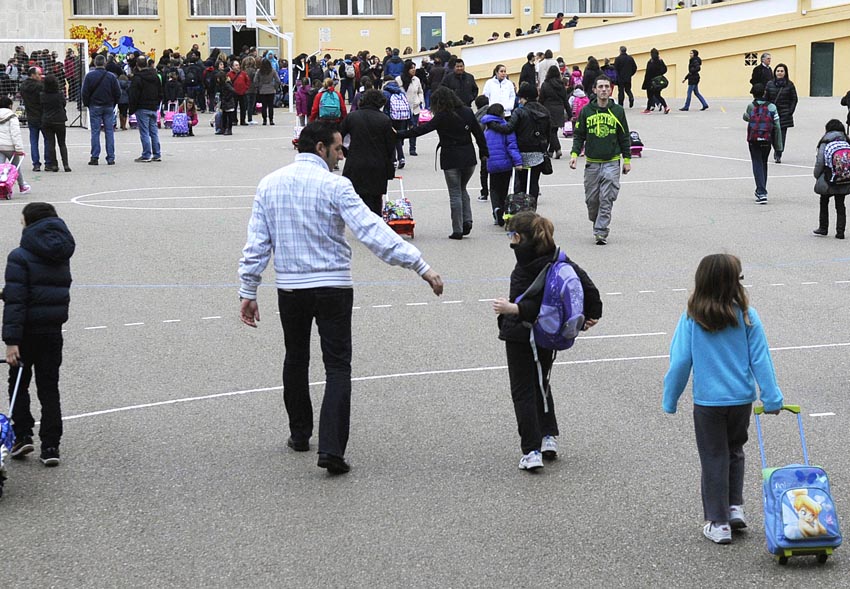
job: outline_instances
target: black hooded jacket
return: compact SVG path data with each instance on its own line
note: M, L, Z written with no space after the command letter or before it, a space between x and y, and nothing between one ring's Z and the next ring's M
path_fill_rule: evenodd
M48 334L61 333L61 327L68 319L70 296L70 287L72 280L69 261L75 250L75 240L63 220L57 217L49 217L35 222L24 228L19 246L8 255L5 277L2 339L8 345L20 345L25 334Z
M507 125L488 124L488 129L507 135L515 132L519 151L527 153L536 152L546 153L547 149L551 124L551 118L548 109L537 102L528 102L520 107L513 110Z
M129 91L129 113L134 113L138 110L143 110L158 111L164 98L164 91L162 83L155 69L151 68L143 68L136 73L132 79Z

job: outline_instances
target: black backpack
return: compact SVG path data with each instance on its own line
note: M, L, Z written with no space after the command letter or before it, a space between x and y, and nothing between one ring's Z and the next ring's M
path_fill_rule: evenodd
M186 86L200 86L199 74L198 76L197 66L194 64L188 67L185 76L185 82Z

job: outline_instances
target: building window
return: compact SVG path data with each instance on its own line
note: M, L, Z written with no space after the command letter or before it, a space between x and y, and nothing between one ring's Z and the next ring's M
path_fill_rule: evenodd
M547 15L554 15L560 12L569 15L610 14L633 14L633 0L545 0L544 11Z
M73 16L155 16L158 14L157 9L157 0L73 0Z
M745 62L745 66L754 66L759 65L759 58L757 52L753 52L751 53L746 53L744 57Z
M307 16L392 16L393 12L392 7L392 0L307 0Z
M190 0L190 12L192 16L245 16L246 12L246 0ZM273 0L258 0L257 16L262 17L264 11L271 16L274 16L274 4Z
M469 15L472 16L510 15L511 15L511 0L469 0Z

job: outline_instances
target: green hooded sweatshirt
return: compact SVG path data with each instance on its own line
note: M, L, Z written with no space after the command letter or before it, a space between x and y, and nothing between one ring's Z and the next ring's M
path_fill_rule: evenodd
M584 146L587 162L598 163L616 161L622 158L625 163L630 163L631 150L629 129L624 109L612 100L608 101L607 107L601 108L595 100L589 103L582 109L574 126L574 138L571 155L577 157Z

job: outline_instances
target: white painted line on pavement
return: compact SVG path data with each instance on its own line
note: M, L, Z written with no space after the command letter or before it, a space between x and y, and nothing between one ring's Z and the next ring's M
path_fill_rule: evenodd
M359 306L353 306L352 309L354 310L358 310L362 308ZM279 314L279 312L276 313Z
M815 285L819 283L817 282L803 282L800 284L805 285Z
M496 299L478 299L478 302L492 302L496 301Z
M620 292L609 292L604 294L607 296L612 296L621 295L624 293Z
M203 320L207 320L220 319L223 317L219 316L210 316L206 317L202 317L201 319Z
M741 158L695 153L680 151L659 149L655 148L643 148L647 151L653 151L661 153L666 153L678 155L685 155L701 157L713 159L718 159L742 162L751 163L751 159ZM811 169L811 166L798 165L792 164L783 164L780 165L784 168L797 167L795 168ZM810 174L806 175L793 176L796 177L809 176Z
M784 286L787 284L783 283L773 283L769 285L772 286Z
M137 322L135 323L125 323L124 326L140 326L145 324L142 322Z
M425 306L429 304L430 303L424 302L419 302L417 303L406 303L406 306Z
M652 332L648 333L641 333L625 334L609 335L587 336L580 335L578 339L602 339L625 338L643 337L652 336L657 336L666 335L666 332Z
M835 416L835 413L831 412L826 412L822 413L810 413L809 416L812 417L818 417Z
M850 280L841 280L839 281L835 281L835 284L850 284Z
M161 322L166 323L174 323L181 322L181 320L179 319L172 319L168 320L164 320Z
M281 386L227 392L193 397L189 397L102 410L67 416L63 416L63 421L92 417L122 412L189 402L215 399L248 394L283 390ZM426 376L470 373L507 370L507 366L487 366L481 367L424 371L357 377L352 377L351 382L357 382ZM658 355L604 358L555 362L556 365L575 365L653 360L668 359L669 354ZM771 351L800 350L819 348L850 346L850 342L838 343L794 346L771 348ZM310 382L308 386L317 386L324 385L325 381Z
M653 290L641 290L637 292L640 294L649 293L654 293L657 291Z
M449 301L442 301L442 304L460 304L464 302L463 300L453 300Z
M83 329L88 330L94 330L105 329L108 327L106 326L94 326L90 327L86 327Z
M687 292L687 289L683 288L673 288L675 289L670 289L674 292Z
M382 305L372 305L372 308L388 308L392 307L392 305L386 304Z

